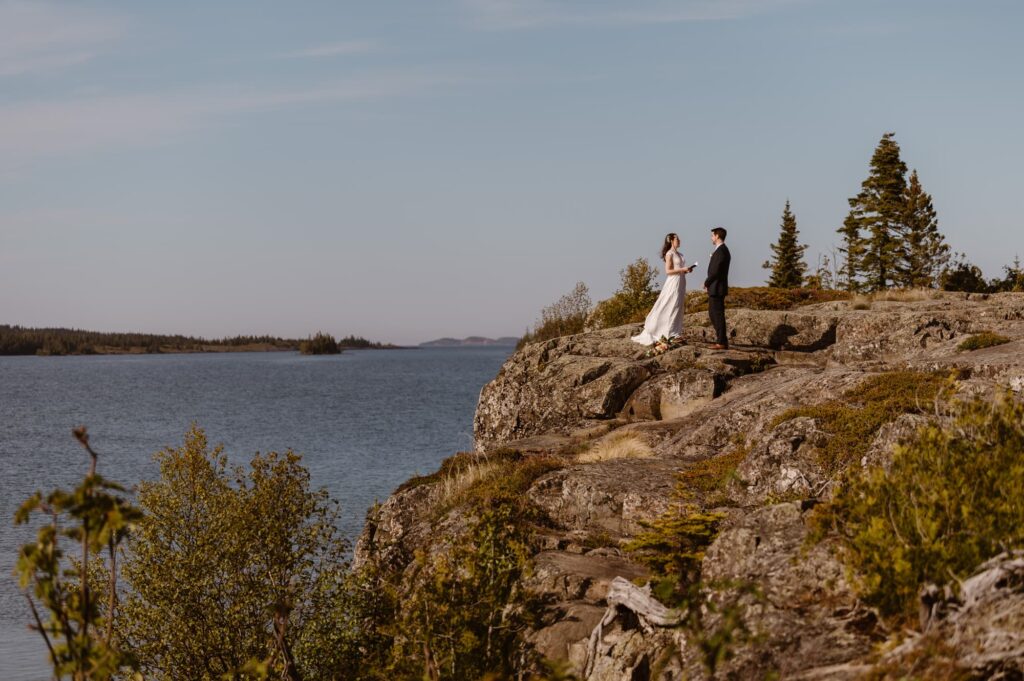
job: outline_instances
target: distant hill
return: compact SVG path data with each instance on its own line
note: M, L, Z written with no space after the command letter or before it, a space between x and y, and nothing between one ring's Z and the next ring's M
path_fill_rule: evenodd
M420 343L420 347L450 347L483 346L514 347L519 339L512 337L502 337L497 339L475 336L471 336L463 339L447 338L448 337Z

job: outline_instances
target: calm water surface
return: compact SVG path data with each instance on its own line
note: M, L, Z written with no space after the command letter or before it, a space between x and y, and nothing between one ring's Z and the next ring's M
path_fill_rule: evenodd
M499 348L352 351L333 357L306 357L293 353L250 353L78 357L0 357L0 681L32 681L48 678L44 647L38 635L24 630L30 616L11 575L18 546L31 538L31 532L10 524L17 506L34 491L73 486L87 470L87 455L69 434L73 425L87 424L93 446L100 454L99 473L128 486L157 475L151 454L167 446L178 446L193 421L205 429L211 444L223 443L233 463L245 463L254 453L292 449L302 454L315 486L326 488L342 505L341 529L352 539L359 533L367 508L413 474L434 471L443 457L472 447L472 418L480 388L496 374L510 350Z

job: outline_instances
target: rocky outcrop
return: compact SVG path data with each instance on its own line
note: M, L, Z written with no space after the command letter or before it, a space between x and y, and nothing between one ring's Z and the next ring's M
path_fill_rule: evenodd
M907 660L918 660L945 656L945 664L954 664L970 673L972 678L997 679L1024 679L1024 551L1001 554L981 565L975 573L961 584L958 596L949 589L931 585L922 590L921 633L912 635L903 643L885 655L881 663L900 669Z
M629 329L619 328L584 335L567 337L530 345L515 354L502 368L496 378L483 389L477 410L474 427L478 448L519 439L549 431L566 432L616 416L636 389L656 372L658 361L645 359L643 349L629 340Z
M507 450L562 458L566 465L535 480L524 496L549 523L538 536L529 587L548 599L548 617L528 636L531 643L546 656L566 662L584 680L710 678L705 637L741 622L744 635L735 634L727 659L718 660L717 678L854 679L882 663L874 652L877 643L893 634L858 600L829 545L808 543L807 517L814 504L832 494L837 472L823 469L817 455L830 436L816 417L779 418L787 409L825 404L878 373L908 369L957 371L962 393L983 393L1005 388L1024 393L1024 293L981 296L936 293L905 300L822 303L787 312L728 310L731 351L708 350L706 314L686 316L686 346L655 357L628 339L639 327L625 326L532 344L515 353L481 393L474 428L478 455ZM626 547L666 510L682 502L676 487L679 474L703 466L709 470L724 460L737 461L713 491L692 492L721 518L719 531L700 563L703 578L699 614L678 626L663 626L622 601L612 587L617 577L640 584L649 572ZM928 595L924 633L892 651L890 658L919 654L933 634L947 640L973 675L1021 679L1024 644L1024 559L1018 554L982 567L956 597L941 591ZM415 549L433 546L459 528L460 516L431 517L432 486L405 489L374 511L356 553L357 560L402 566ZM872 435L863 455L848 465L886 465L894 447L929 419L928 415L897 415ZM960 342L984 330L1008 336L1010 343L968 352L957 351ZM617 437L643 444L644 458L616 458L615 448L602 445ZM588 450L612 453L585 464L577 455Z

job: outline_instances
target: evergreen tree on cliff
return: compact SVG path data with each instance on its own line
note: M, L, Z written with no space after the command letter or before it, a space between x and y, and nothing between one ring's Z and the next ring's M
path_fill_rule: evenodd
M780 235L777 243L771 245L773 256L771 260L765 262L761 267L772 270L767 285L777 288L800 288L803 282L807 267L802 257L807 246L798 244L798 231L796 219L790 208L790 203L787 199L782 217Z
M938 284L938 278L950 260L950 249L939 230L936 212L932 204L931 196L922 189L916 169L910 175L905 195L906 212L904 222L906 241L906 260L900 283L905 286L934 287Z
M845 255L842 268L838 272L838 286L847 291L854 292L861 290L862 286L860 275L862 268L861 264L866 243L860 233L860 220L851 212L844 221L843 226L837 231L843 236L843 243L838 250Z
M863 274L865 287L869 290L881 290L900 280L900 268L907 259L906 252L904 219L906 212L906 164L900 159L900 149L894 138L894 133L885 133L879 143L871 159L869 176L862 184L862 188L858 196L848 199L851 209L847 222L840 231L845 237L852 228L851 218L855 219L858 229L857 239L863 239L863 251L860 258L858 273Z

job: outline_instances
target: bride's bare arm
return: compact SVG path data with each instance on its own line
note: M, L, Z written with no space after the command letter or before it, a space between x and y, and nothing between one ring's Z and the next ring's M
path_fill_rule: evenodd
M693 268L672 268L673 261L672 252L666 254L664 262L666 275L676 275L689 273Z

